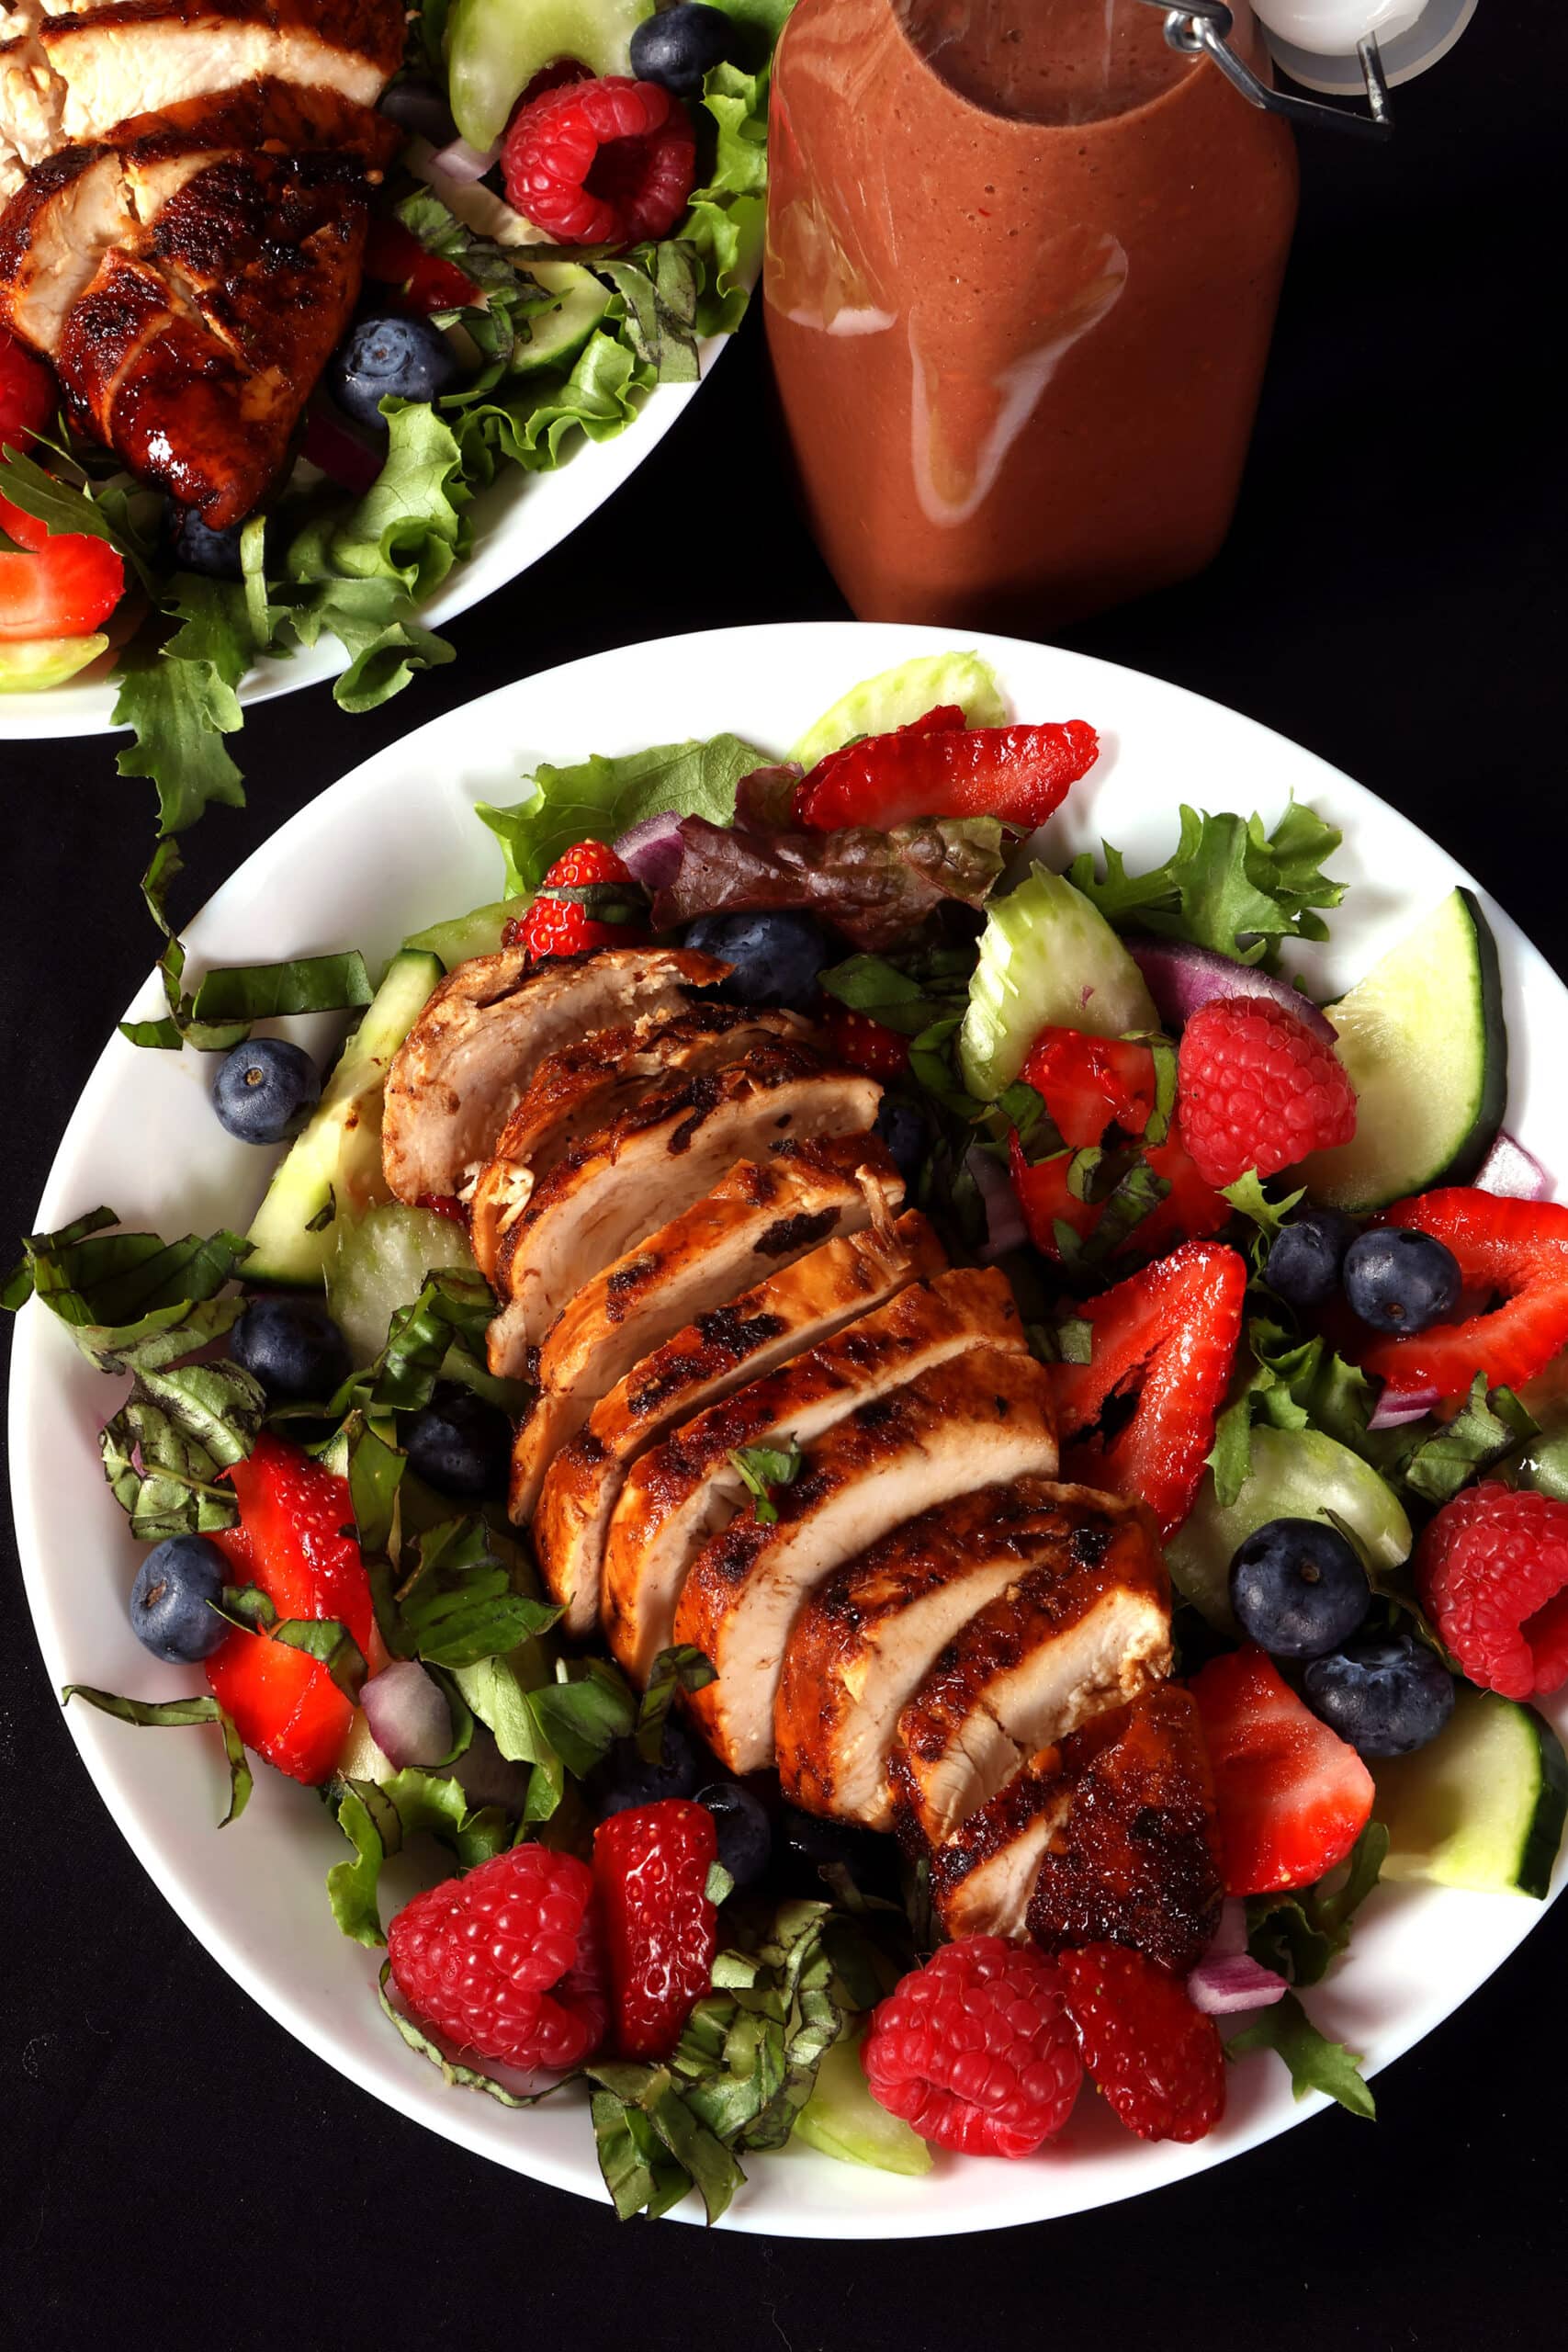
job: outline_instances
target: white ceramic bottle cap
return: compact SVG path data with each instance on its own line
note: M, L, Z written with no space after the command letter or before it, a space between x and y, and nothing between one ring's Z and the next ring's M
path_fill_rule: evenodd
M1333 96L1359 96L1364 86L1363 70L1357 55L1358 44L1369 36L1376 37L1386 85L1392 88L1412 80L1441 59L1460 38L1474 12L1478 0L1252 0L1253 13L1263 27L1272 56L1292 80L1310 89Z

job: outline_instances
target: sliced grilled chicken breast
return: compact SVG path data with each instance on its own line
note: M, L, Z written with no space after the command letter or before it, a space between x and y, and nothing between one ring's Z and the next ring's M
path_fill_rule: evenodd
M645 1681L657 1654L672 1639L676 1608L691 1564L708 1539L731 1522L750 1496L731 1456L749 1446L810 1445L848 1416L967 1349L1023 1351L1021 1321L1005 1277L994 1271L962 1270L940 1275L927 1286L911 1287L781 1369L749 1385L683 1426L633 1465L613 1513L604 1556L603 1619L612 1650L635 1680Z
M396 1198L412 1203L425 1195L448 1196L463 1192L492 1148L544 1058L591 1032L626 1025L642 1016L672 1013L687 1004L689 992L716 986L729 967L711 957L685 950L627 946L531 967L526 950L510 949L464 961L435 989L394 1059L385 1091L383 1159L386 1181Z
M583 1633L597 1623L604 1544L628 1467L670 1431L857 1318L915 1282L942 1271L942 1247L919 1213L853 1231L868 1216L863 1194L858 1186L836 1213L836 1238L814 1247L803 1237L790 1243L795 1260L777 1274L689 1321L675 1336L638 1359L592 1412L587 1423L547 1464L531 1524L536 1553L552 1596L566 1606L568 1630ZM538 1443L530 1439L531 1419L519 1433L513 1457L513 1510L535 1479ZM799 1235L818 1220L800 1219Z
M469 1204L471 1245L481 1270L491 1279L504 1232L526 1205L536 1185L576 1143L660 1085L682 1075L701 1075L740 1058L755 1046L779 1038L809 1039L809 1024L794 1013L733 1006L715 999L622 1028L596 1032L547 1057L536 1070L525 1092L497 1140L494 1155L480 1174Z
M1091 1720L1062 1745L1063 1771L1072 1792L1066 1815L1054 1823L1030 1897L1026 1924L1032 1939L1048 1951L1102 1940L1128 1944L1175 1974L1186 1974L1206 1951L1218 1925L1224 1890L1215 1854L1213 1783L1196 1706L1185 1688L1162 1684L1145 1692L1123 1711Z
M833 1571L909 1516L988 1484L1026 1476L1051 1476L1058 1459L1047 1370L1026 1352L982 1346L968 1350L852 1414L812 1443L794 1482L774 1496L772 1523L747 1510L705 1546L686 1578L676 1612L675 1638L701 1648L716 1669L716 1679L689 1698L699 1728L718 1757L738 1774L763 1769L773 1759L775 1703L786 1645L801 1603Z
M775 1716L778 1769L785 1794L807 1810L886 1829L893 1826L889 1761L900 1715L945 1645L976 1612L1035 1567L1065 1566L1075 1532L1104 1529L1132 1508L1087 1488L1022 1478L957 1498L909 1521L847 1566L808 1598L790 1634Z
M1143 1508L1104 1498L1100 1516L1081 1518L1052 1563L1029 1572L969 1620L940 1655L900 1717L890 1765L895 1814L901 1831L916 1848L938 1846L998 1791L1026 1758L1057 1742L1086 1717L1126 1700L1169 1671L1170 1589L1151 1522Z
M742 1062L655 1091L568 1151L538 1186L506 1234L496 1260L495 1284L506 1303L489 1337L491 1368L509 1375L519 1373L568 1300L598 1273L699 1199L740 1159L758 1159L780 1141L867 1134L875 1116L881 1090L873 1079L829 1067L802 1044L780 1041L755 1048Z
M932 1904L949 1937L976 1933L996 1934L1016 1941L1027 1934L1027 1912L1037 1873L1053 1836L1059 1833L1071 1807L1072 1784L1062 1770L1060 1748L1053 1747L1026 1760L985 1804L969 1815L931 1855Z

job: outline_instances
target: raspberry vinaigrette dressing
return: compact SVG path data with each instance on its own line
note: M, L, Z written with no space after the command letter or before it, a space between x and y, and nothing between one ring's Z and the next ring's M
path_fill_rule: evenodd
M798 0L776 56L771 130L766 304L770 346L813 530L842 589L859 616L1038 631L1192 574L1214 555L1229 526L1255 411L1298 198L1294 147L1287 126L1247 104L1207 61L1178 55L1165 44L1162 12L1137 0ZM1235 45L1265 71L1245 0L1236 0Z

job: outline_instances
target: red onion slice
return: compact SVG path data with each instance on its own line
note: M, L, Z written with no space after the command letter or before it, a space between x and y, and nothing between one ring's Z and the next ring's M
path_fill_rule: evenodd
M1475 1188L1496 1196L1540 1202L1551 1196L1555 1181L1545 1169L1507 1130L1500 1130L1481 1169L1473 1181Z
M1195 2007L1209 2016L1222 2016L1266 2007L1279 2001L1288 1989L1284 1979L1263 1966L1245 1952L1220 1958L1208 1957L1190 1973L1186 1989Z
M437 1684L415 1660L402 1660L392 1663L364 1684L360 1699L373 1740L396 1768L433 1766L448 1755L453 1744L453 1727L448 1702Z
M976 1254L986 1264L1026 1244L1028 1236L1020 1204L1006 1170L991 1156L976 1148L968 1153L966 1163L980 1193L987 1217L987 1238Z
M1438 1400L1438 1391L1435 1385L1397 1392L1385 1385L1368 1424L1369 1429L1375 1431L1400 1428L1424 1417L1433 1410Z
M459 136L436 151L430 159L430 168L436 170L457 185L468 186L479 182L493 165L499 153L500 141L493 142L486 151L479 151Z
M677 812L666 810L643 820L618 838L613 846L636 880L651 891L665 888L673 881L682 863L683 849L681 832L682 818Z
M1173 940L1137 935L1125 942L1145 981L1163 1023L1177 1029L1203 1004L1219 998L1265 997L1292 1012L1325 1043L1333 1046L1337 1034L1318 1007L1289 983L1257 967L1240 964L1218 952Z

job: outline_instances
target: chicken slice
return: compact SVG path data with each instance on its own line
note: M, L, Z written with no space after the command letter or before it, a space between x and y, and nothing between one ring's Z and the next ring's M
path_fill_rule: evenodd
M611 1648L635 1681L644 1682L659 1652L671 1641L678 1601L691 1564L708 1539L729 1525L750 1497L733 1457L745 1448L811 1445L858 1408L873 1408L889 1393L964 1350L983 1349L989 1356L1025 1348L1021 1318L1005 1277L994 1270L961 1270L939 1275L927 1286L910 1287L781 1369L748 1385L682 1426L633 1465L613 1514L604 1555L603 1618Z
M742 1062L658 1089L568 1151L538 1186L505 1235L496 1261L495 1286L505 1302L487 1342L492 1372L516 1377L570 1298L604 1269L698 1200L740 1159L757 1160L780 1141L867 1134L876 1114L881 1091L874 1079L830 1067L803 1044L780 1041L755 1048Z
M1016 1940L1025 1938L1027 1910L1035 1881L1049 1843L1065 1823L1071 1806L1071 1784L1061 1770L1061 1749L1052 1747L1025 1760L992 1796L962 1822L931 1857L932 1905L949 1938L981 1932Z
M899 1719L890 1766L894 1809L900 1831L916 1849L937 1847L996 1793L1028 1757L1055 1743L1088 1716L1129 1699L1170 1669L1170 1601L1168 1582L1151 1521L1141 1505L1122 1506L1106 1496L1097 1516L1081 1519L1050 1563L1032 1570L970 1619L936 1659Z
M778 1767L785 1795L807 1810L886 1830L893 1826L889 1762L900 1715L945 1645L976 1612L1035 1567L1063 1564L1077 1529L1103 1529L1130 1509L1089 1488L1025 1477L964 1497L906 1522L810 1595L790 1635L775 1714Z
M461 962L435 989L393 1061L385 1090L383 1158L386 1181L394 1196L408 1203L462 1193L491 1151L542 1060L588 1033L626 1025L643 1016L672 1013L686 1006L692 991L715 987L729 967L711 957L686 950L626 946L531 967L526 949L513 948Z
M1103 1940L1128 1944L1173 1973L1185 1974L1201 1959L1218 1926L1224 1891L1216 1859L1213 1782L1197 1710L1188 1690L1170 1684L1155 1686L1113 1716L1095 1718L1062 1743L1063 1771L1072 1792L1066 1815L1052 1827L1028 1905L1027 1931L1046 1951ZM939 1856L932 1883L942 1878Z
M809 1024L794 1013L739 1007L716 999L619 1028L593 1032L547 1057L536 1069L520 1102L506 1124L469 1201L471 1247L486 1278L493 1278L499 1250L506 1230L525 1207L535 1187L572 1146L661 1083L682 1075L702 1075L742 1057L755 1046L778 1038L810 1039Z
M978 1345L858 1409L811 1444L794 1481L773 1497L773 1520L746 1510L705 1546L685 1580L675 1616L675 1638L705 1653L717 1678L689 1699L698 1728L723 1762L738 1774L764 1769L774 1755L774 1710L786 1645L801 1604L828 1576L908 1518L986 1485L1055 1473L1057 1458L1051 1385L1046 1369L1026 1352Z
M834 1238L812 1245L821 1212L798 1218L783 1272L703 1312L652 1352L643 1352L547 1467L531 1523L535 1550L551 1595L566 1606L568 1631L584 1633L597 1625L604 1546L613 1512L630 1466L673 1429L829 1336L911 1284L941 1271L945 1260L934 1235L917 1211L889 1228L884 1218L870 1223L864 1191L857 1185L835 1214ZM533 1480L541 1442L531 1438L533 1419L520 1430L513 1456L513 1509Z

